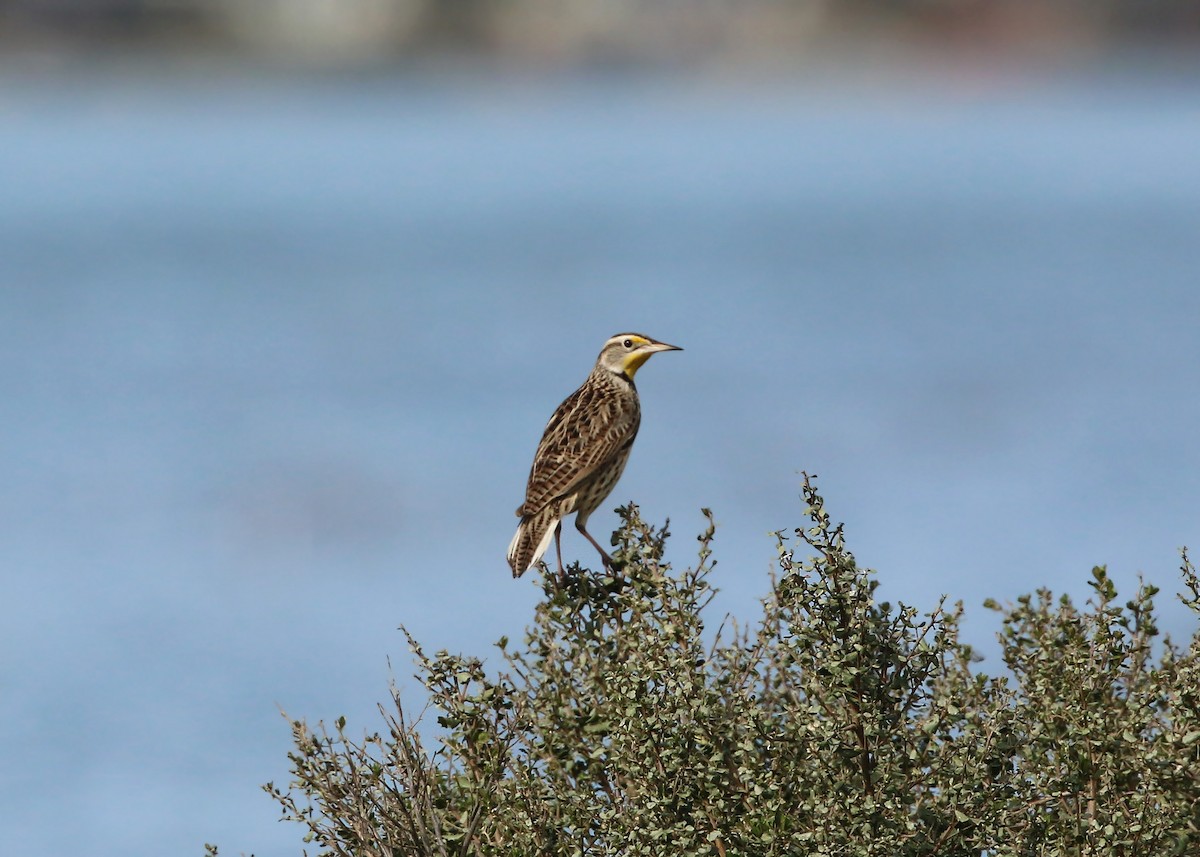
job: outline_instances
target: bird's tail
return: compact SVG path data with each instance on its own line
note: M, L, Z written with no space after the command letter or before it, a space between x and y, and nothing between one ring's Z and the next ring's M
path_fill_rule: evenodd
M507 557L515 579L538 562L548 548L561 521L552 505L530 515L523 516L508 549Z

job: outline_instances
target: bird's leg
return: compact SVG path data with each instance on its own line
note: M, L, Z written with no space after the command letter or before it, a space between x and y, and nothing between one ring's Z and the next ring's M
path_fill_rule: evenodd
M600 554L605 568L611 571L615 570L613 561L609 555L593 537L587 531L584 523L577 518L576 523L577 530L584 535Z
M562 523L561 520L556 524L555 535L555 539L559 579L561 584L565 584L566 580L566 576L562 560L561 547L561 535Z

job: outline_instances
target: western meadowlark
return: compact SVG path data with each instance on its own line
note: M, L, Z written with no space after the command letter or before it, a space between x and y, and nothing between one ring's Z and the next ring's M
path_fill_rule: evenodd
M605 566L611 568L611 558L585 528L588 519L614 488L625 466L640 423L640 405L633 379L637 370L656 352L681 349L632 332L609 337L586 381L559 406L549 421L533 460L524 502L515 512L522 519L508 549L508 561L516 578L541 559L553 537L556 543L559 573L563 573L560 537L563 517L575 512L575 526L600 553Z

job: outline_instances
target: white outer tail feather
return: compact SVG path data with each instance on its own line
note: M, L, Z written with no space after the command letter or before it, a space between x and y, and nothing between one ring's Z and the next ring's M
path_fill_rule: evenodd
M515 576L520 576L536 565L548 549L561 522L561 518L554 518L550 521L527 566L515 572ZM537 516L532 516L521 521L508 548L507 555L510 566L514 561L527 526L537 521Z

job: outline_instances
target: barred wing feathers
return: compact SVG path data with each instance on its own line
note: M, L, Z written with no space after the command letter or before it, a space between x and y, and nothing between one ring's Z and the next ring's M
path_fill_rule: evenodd
M635 391L616 388L619 381L589 377L588 381L560 405L549 421L534 458L524 503L516 513L524 518L541 510L554 500L569 496L623 449L634 441L640 422L640 410Z

